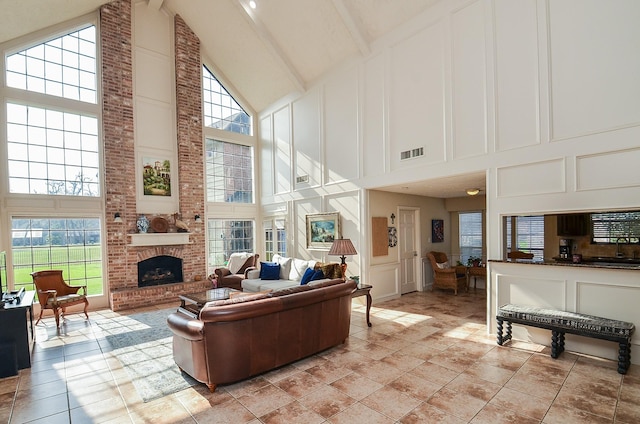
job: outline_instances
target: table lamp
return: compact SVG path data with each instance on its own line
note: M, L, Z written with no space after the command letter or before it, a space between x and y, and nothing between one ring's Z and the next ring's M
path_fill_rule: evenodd
M339 239L335 239L329 251L328 255L336 256L340 256L341 260L341 267L343 275L346 279L346 273L347 265L345 261L347 255L356 255L357 253L350 239L345 239L341 238Z

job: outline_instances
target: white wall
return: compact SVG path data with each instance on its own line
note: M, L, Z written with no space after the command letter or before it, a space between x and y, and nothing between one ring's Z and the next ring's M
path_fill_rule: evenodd
M481 171L487 171L487 258L501 259L502 245L501 217L506 215L606 209L640 208L640 172L636 171L640 157L640 56L635 53L640 42L640 1L569 0L557 3L538 0L444 0L390 35L372 45L372 54L322 79L299 98L284 99L263 112L262 118L282 123L279 131L291 136L287 149L262 149L263 154L274 153L275 168L270 189L261 201L268 206L291 198L330 195L336 188L334 181L343 175L356 203L364 197L359 190ZM279 175L292 158L292 151L301 151L295 158L295 173L309 173L314 190L295 184L295 176ZM426 155L401 162L400 152L423 146ZM367 229L372 212L360 203L361 229ZM279 110L295 108L289 124L278 118ZM282 140L261 136L267 145L277 146ZM338 107L340 113L327 113L328 109ZM322 169L322 178L317 181L318 169Z

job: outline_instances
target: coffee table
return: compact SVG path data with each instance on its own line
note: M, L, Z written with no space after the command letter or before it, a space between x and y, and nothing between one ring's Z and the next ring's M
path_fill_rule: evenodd
M189 315L197 317L197 316L204 305L209 301L229 299L232 295L232 293L238 293L241 291L226 287L224 288L220 288L212 289L201 292L192 293L178 296L181 302L181 304L178 310Z

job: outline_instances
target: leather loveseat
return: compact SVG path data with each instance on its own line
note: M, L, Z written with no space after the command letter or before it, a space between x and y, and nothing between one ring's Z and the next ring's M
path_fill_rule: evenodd
M351 296L357 286L354 280L334 279L267 293L254 293L206 303L195 318L179 310L168 317L167 322L173 334L173 357L180 369L206 385L213 392L217 385L236 382L276 368L309 356L344 342L349 334L351 311Z

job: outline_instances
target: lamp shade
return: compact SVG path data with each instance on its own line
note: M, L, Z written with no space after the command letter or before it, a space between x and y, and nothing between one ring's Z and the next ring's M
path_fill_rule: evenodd
M337 256L356 255L357 253L350 239L345 239L341 238L339 239L335 239L327 255Z

